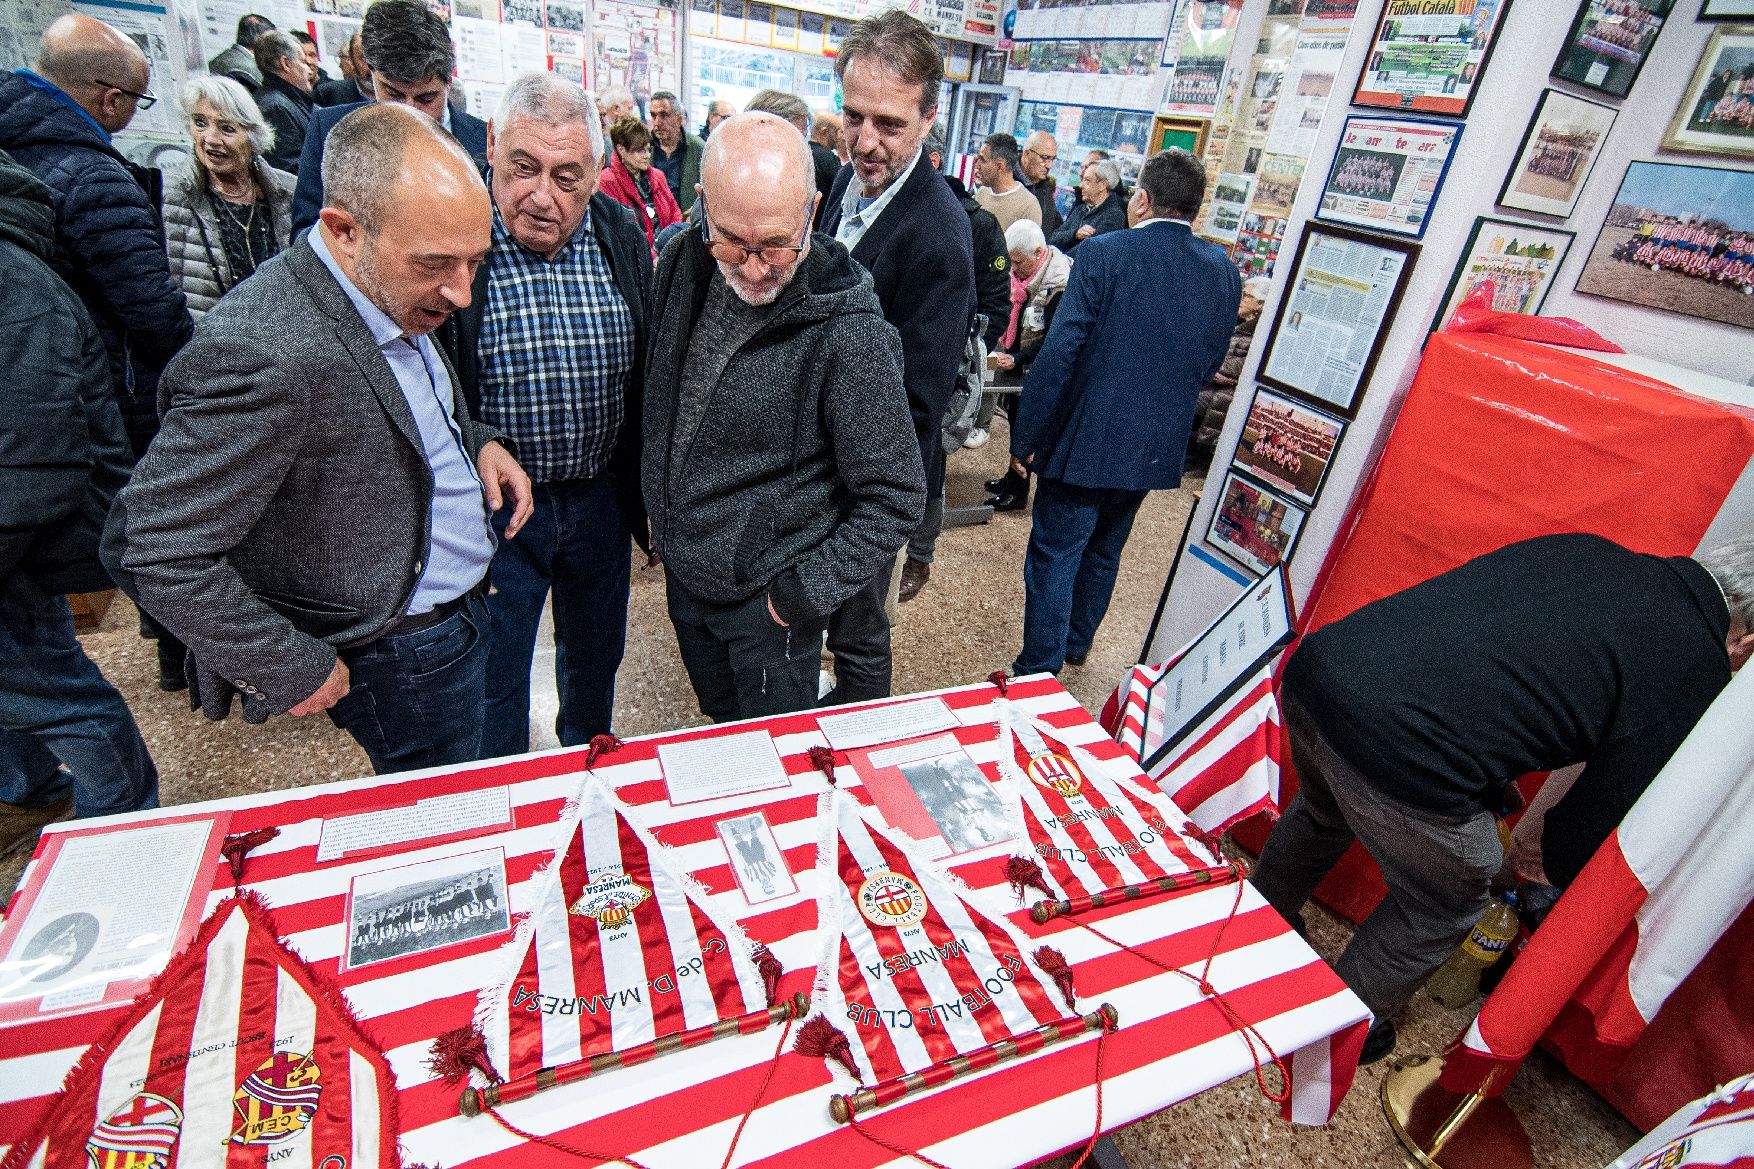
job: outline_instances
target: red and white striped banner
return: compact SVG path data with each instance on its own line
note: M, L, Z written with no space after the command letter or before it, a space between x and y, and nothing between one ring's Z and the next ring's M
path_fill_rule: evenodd
M1727 1169L1754 1169L1754 1073L1722 1085L1708 1096L1681 1108L1608 1166L1607 1169L1705 1169L1712 1166Z
M261 904L246 897L223 902L112 1035L92 1047L70 1075L56 1105L37 1130L14 1143L3 1163L6 1169L221 1169L266 1164L294 1169L386 1169L398 1165L393 1081L383 1057L360 1032L346 1007L280 942Z

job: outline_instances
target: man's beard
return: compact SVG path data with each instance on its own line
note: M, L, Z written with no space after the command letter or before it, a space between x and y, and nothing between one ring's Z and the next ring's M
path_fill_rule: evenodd
M431 332L436 326L429 327L417 319L414 306L394 296L387 289L378 270L375 241L367 235L355 264L355 282L361 292L409 336L418 336ZM448 307L431 311L448 313Z
M744 279L738 266L717 261L722 276L737 297L752 307L760 307L773 303L794 278L803 260L801 255L780 278L775 279L773 274L759 286L754 286Z

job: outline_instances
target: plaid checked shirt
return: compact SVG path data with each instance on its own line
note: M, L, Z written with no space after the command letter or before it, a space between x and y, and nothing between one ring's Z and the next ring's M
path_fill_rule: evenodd
M635 336L632 317L594 236L588 209L576 234L551 261L517 244L495 210L486 297L479 347L481 357L480 392L482 420L505 431L516 442L519 462L535 483L594 477L607 468L623 419L625 395L634 360Z

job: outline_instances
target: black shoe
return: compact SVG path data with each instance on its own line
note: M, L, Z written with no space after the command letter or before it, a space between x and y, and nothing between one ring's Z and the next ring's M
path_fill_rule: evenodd
M1391 1020L1377 1020L1369 1029L1359 1056L1359 1066L1364 1066L1378 1062L1393 1052L1396 1042L1396 1029Z
M1088 656L1088 650L1077 653L1068 651L1065 655L1064 660L1067 664L1075 666L1081 666L1085 664Z
M1007 480L1012 477L1008 474L1002 477L985 481L983 485L984 490L990 494L1000 493L1007 485Z
M158 684L161 691L178 692L188 689L188 682L185 673L185 646L166 635L157 640Z
M989 497L984 503L996 512L1004 512L1021 510L1027 506L1027 495L1007 492Z

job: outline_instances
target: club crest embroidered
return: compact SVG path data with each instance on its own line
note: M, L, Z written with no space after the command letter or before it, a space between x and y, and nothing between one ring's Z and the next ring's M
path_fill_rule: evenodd
M303 1131L316 1113L322 1089L320 1068L309 1053L282 1052L274 1054L243 1081L233 1098L240 1124L229 1139L235 1144L275 1144Z
M94 1128L86 1145L91 1169L167 1169L171 1152L179 1136L182 1120L182 1112L167 1099L149 1092L142 1092L130 1099L124 1106Z
M603 930L617 931L629 924L636 909L651 897L651 891L628 877L624 872L610 871L593 877L569 909L569 914L594 918Z
M914 925L924 919L929 907L925 893L917 883L908 877L886 869L867 878L858 891L857 902L861 915L873 925L892 928L902 928Z
M1062 798L1071 799L1079 794L1084 784L1084 776L1076 762L1068 755L1055 750L1029 758L1026 771L1032 781L1059 794Z

